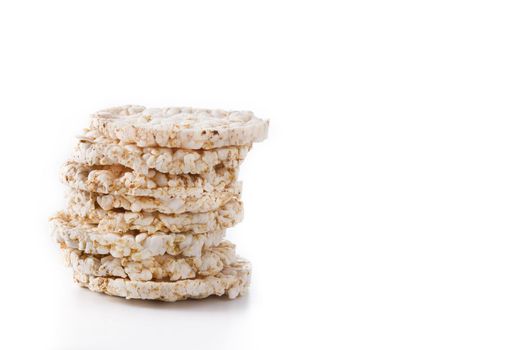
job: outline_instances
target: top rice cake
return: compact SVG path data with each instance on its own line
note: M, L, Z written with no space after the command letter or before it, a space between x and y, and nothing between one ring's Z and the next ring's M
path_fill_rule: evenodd
M254 142L262 141L267 137L269 121L260 119L254 116L252 112L244 111L229 111L189 108L185 107L153 108L146 108L142 106L128 105L101 110L93 114L89 129L97 131L106 137L126 143L132 143L142 147L166 147L192 149L209 149L230 146L248 145Z

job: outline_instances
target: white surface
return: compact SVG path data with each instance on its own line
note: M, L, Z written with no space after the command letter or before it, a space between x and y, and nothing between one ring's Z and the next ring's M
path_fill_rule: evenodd
M520 1L442 1L280 2L194 2L178 5L173 2L128 2L14 1L0 3L0 54L2 227L0 310L2 325L1 348L64 349L148 348L213 349L321 348L384 349L523 349L525 318L525 137L525 92L524 9ZM168 304L132 302L91 293L75 286L49 236L46 218L64 205L57 172L92 110L124 103L248 109L271 119L270 140L255 147L242 168L246 219L228 235L255 267L250 295L237 301L214 300Z

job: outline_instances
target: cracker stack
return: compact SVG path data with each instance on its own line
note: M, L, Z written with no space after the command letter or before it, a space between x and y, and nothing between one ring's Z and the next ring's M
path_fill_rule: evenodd
M52 218L53 231L68 264L73 269L75 281L90 290L127 298L175 301L191 298L198 299L214 295L225 295L234 298L245 293L250 280L250 264L236 255L235 246L224 238L226 230L242 220L241 183L237 181L239 166L254 142L263 141L267 136L268 122L257 118L250 112L232 112L186 108L147 109L140 106L122 106L95 113L71 156L62 169L61 179L69 188L67 195L67 207Z

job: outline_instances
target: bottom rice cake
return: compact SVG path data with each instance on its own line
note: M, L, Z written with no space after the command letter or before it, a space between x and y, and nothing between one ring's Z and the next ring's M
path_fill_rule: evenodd
M96 292L104 293L109 295L123 297L127 299L136 299L159 300L172 302L175 301L189 299L202 299L214 295L220 296L226 295L231 299L244 295L249 287L251 272L250 263L239 258L237 261L227 266L218 274L201 278L181 280L173 282L155 281L135 281L125 278L99 277L76 272L74 276L75 281L81 286Z
M235 247L230 241L224 241L217 246L204 251L200 257L175 257L167 254L153 257L139 261L134 261L127 258L118 258L108 255L107 256L83 254L80 250L66 248L62 249L65 259L66 265L72 267L75 273L81 273L99 277L120 277L139 281L160 280L173 281L184 279L214 275L222 271L224 267L236 261Z

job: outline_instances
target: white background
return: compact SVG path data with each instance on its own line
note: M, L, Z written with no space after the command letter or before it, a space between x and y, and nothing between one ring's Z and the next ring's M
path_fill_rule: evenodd
M523 349L525 345L525 100L525 12L521 1L260 1L135 2L131 1L3 1L0 5L0 161L2 242L0 291L1 343L3 349L125 349L164 348L197 349L343 348L348 349ZM253 110L258 116L271 119L270 139L255 146L242 168L241 177L244 182L245 220L228 233L240 253L253 262L253 283L249 296L233 301L218 299L173 303L130 302L89 292L74 285L48 230L47 217L65 205L57 173L75 143L74 137L88 122L88 114L104 107L129 103L157 106L182 105L215 108Z

